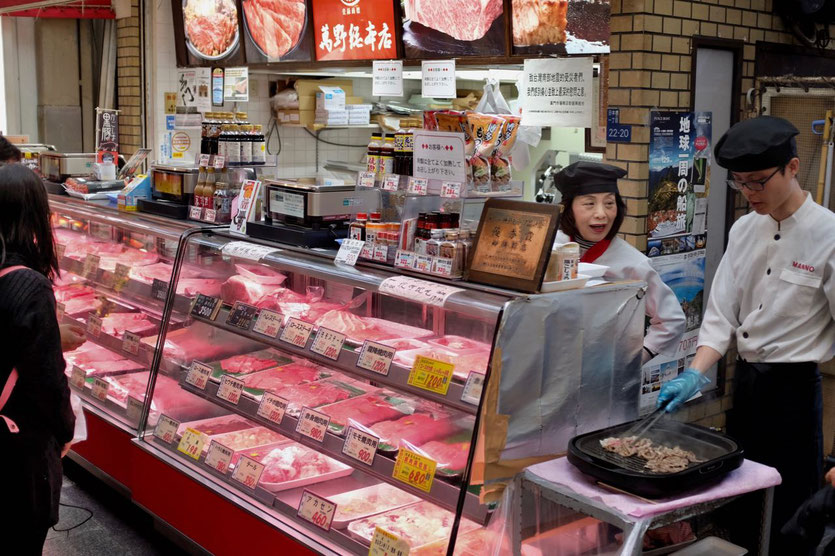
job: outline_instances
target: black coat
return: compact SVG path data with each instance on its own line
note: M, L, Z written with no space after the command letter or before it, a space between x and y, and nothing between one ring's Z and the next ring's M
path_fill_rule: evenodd
M19 433L11 434L4 424L0 424L0 510L13 512L11 521L38 526L50 526L58 522L58 504L62 480L61 447L73 438L75 418L70 405L70 394L61 347L54 294L49 280L38 272L28 268L11 272L0 279L0 389L4 385L13 368L17 369L19 376L17 383L2 413L16 422L20 429ZM3 268L23 264L22 259L8 254Z

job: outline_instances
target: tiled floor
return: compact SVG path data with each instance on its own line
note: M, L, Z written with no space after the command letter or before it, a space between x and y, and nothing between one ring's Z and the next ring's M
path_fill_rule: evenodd
M85 510L64 506L60 507L60 522L48 533L43 552L44 556L92 556L117 554L128 556L149 556L154 555L177 556L185 553L154 530L151 518L137 507L72 462L65 463L65 472L61 502L90 510L94 514L87 522L69 531L60 532L55 530L69 529L83 521L90 514Z

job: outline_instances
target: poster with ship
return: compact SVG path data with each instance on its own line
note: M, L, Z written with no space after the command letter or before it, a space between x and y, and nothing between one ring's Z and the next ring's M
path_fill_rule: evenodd
M609 0L511 0L512 54L535 56L559 54L601 54L610 52L610 28L611 6Z
M291 61L313 61L313 23L310 4L307 0L241 0L243 29L243 40L248 63L263 63Z
M178 66L229 66L242 65L245 61L242 43L239 13L240 6L237 0L172 0L172 13L174 25L176 57Z
M476 56L503 56L507 55L506 24L505 13L503 0L401 0L401 12L403 16L402 37L405 58L415 59Z

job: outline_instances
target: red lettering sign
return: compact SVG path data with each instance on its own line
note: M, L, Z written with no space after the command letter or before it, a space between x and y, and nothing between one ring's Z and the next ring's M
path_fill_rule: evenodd
M389 0L313 0L312 5L316 59L320 61L343 60L364 60L397 58L397 54L393 3Z

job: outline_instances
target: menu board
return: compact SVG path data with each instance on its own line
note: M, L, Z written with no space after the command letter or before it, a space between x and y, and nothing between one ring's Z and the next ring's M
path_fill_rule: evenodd
M309 0L241 0L244 36L243 38L247 62L254 63L289 61L311 61L313 57L313 23Z
M242 44L242 30L239 23L239 0L171 0L175 35L177 62L178 66L214 66L241 65L245 62ZM204 95L208 98L208 89Z
M474 56L506 56L506 21L503 0L404 0L402 3L403 11L402 36L405 58L440 58Z
M583 0L550 2L533 2L529 0L511 0L512 22L512 54L536 56L556 54L593 54L610 52L610 3Z
M397 58L396 31L394 4L391 0L311 0L314 26L314 41L317 61L386 59Z

